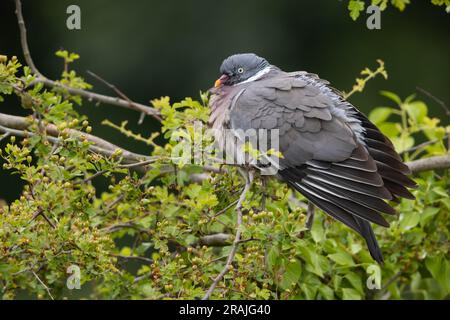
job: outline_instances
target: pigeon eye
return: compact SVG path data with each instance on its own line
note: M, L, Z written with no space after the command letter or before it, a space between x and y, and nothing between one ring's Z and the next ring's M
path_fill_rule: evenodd
M241 66L240 69L239 67L237 71L240 75L241 74L245 71L244 70Z

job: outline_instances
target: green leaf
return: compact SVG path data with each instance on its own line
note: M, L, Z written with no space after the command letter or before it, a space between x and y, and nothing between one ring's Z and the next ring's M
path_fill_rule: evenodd
M342 299L345 300L360 300L362 299L362 295L357 291L355 289L347 288L343 288L342 291Z
M350 254L347 253L342 251L337 253L331 254L328 255L329 258L337 263L337 264L345 266L350 266L354 265L354 263L353 259Z
M402 100L401 99L398 95L394 93L389 91L383 90L384 91L380 91L380 94L388 98L393 101L398 105L400 106L402 104Z
M315 250L306 246L299 246L298 248L302 255L302 258L307 262L306 267L309 270L320 277L323 277L324 270L322 269L323 264L321 260L322 257L317 254Z
M267 255L267 260L266 258L268 268L271 270L273 270L276 265L279 264L280 256L279 250L276 246L272 246L269 251Z
M400 11L403 11L405 8L407 6L405 5L410 3L410 0L391 0L391 1L393 5L393 6L397 7Z
M393 137L391 138L393 145L394 143L395 150L399 153L403 152L409 149L414 146L415 141L413 137L405 135L401 135L400 137Z
M123 247L120 252L120 255L125 256L131 256L132 252L131 248L129 247Z
M419 124L422 123L427 114L428 110L428 109L425 103L421 101L413 101L415 102L408 103L403 106L406 110L408 114L413 120L414 122Z
M311 235L313 239L316 243L323 242L321 241L325 240L325 231L323 227L322 220L317 218L315 219L314 220L313 225L311 231Z
M357 274L353 272L350 272L346 274L345 277L350 283L360 294L364 294L363 283L361 277Z
M434 257L428 257L425 262L425 264L428 270L432 275L434 279L444 287L447 292L450 290L450 273L449 262L442 256L436 256Z
M422 227L426 225L431 218L437 214L440 210L440 208L430 207L428 207L423 210L423 211L420 218L420 223Z
M448 197L449 195L447 191L442 188L438 186L432 189L432 191L439 195L443 197Z
M415 211L410 211L401 214L400 219L399 229L403 231L406 231L411 229L415 227L420 221L420 217L421 217L419 213Z
M381 131L384 134L390 138L396 137L400 132L400 125L397 123L387 122L385 122L378 126L378 127Z
M386 120L392 113L393 109L388 107L378 107L371 111L369 115L369 120L375 124L377 125L380 124Z
M334 293L334 292L331 288L324 284L321 284L318 289L320 294L324 299L328 300L332 300L335 298Z
M280 287L283 289L286 289L297 283L301 275L301 263L297 260L294 262L289 262L286 267L286 269L283 275L283 277L280 283Z
M359 17L360 13L360 12L364 10L365 4L363 1L359 0L350 0L348 6L348 10L350 11L350 15L353 20L355 20Z

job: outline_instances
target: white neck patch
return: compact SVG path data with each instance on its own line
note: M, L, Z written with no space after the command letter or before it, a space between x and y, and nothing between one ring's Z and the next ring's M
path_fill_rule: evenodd
M236 85L247 83L255 81L259 79L273 69L269 66L265 68L258 72L254 75L246 80L242 82L235 84Z

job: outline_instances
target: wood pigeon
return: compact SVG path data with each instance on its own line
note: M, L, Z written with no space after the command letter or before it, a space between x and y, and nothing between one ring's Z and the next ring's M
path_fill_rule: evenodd
M285 72L270 64L267 60L251 53L233 55L225 59L220 68L221 75L211 90L210 104L211 112L209 124L217 132L216 139L223 140L225 129L232 132L251 129L279 129L279 150L283 156L279 159L279 167L277 177L302 194L311 202L332 217L359 233L365 240L371 255L376 262L383 263L383 257L370 223L372 222L388 228L389 224L380 213L395 215L395 211L385 200L396 200L400 197L415 199L407 188L416 188L416 183L407 177L410 171L396 151L390 140L355 107L344 99L341 93L315 74L302 71L296 72Z

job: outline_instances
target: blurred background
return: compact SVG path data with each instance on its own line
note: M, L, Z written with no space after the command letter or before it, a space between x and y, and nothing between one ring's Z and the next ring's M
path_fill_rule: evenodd
M366 66L375 69L379 58L385 61L389 79L378 78L369 82L364 92L351 97L351 102L366 113L376 106L391 104L387 99L379 95L379 90L390 90L403 97L415 93L428 104L432 114L448 124L449 119L438 104L416 90L417 85L449 104L450 99L450 16L443 8L431 5L429 1L412 1L403 13L392 7L381 13L381 30L366 29L367 14L363 14L355 23L348 15L347 1L331 0L275 1L271 0L223 1L190 0L180 1L171 0L135 1L77 0L23 0L24 17L27 24L30 49L37 67L47 76L53 79L59 78L62 71L62 60L54 55L55 50L64 49L81 54L81 58L71 66L89 82L93 84L96 92L114 95L110 90L86 73L88 69L114 84L135 101L148 104L150 99L168 95L175 101L188 96L198 99L200 90L207 90L219 75L218 69L223 59L231 54L241 52L255 52L286 71L305 70L318 74L340 90L349 91L360 71ZM141 126L136 125L140 114L117 107L106 105L96 106L85 101L79 112L88 116L94 128L93 133L131 150L142 153L151 152L146 145L129 141L119 133L99 123L106 118L116 123L129 119L130 128L147 136L160 125L148 117ZM23 61L13 0L0 0L0 55L16 55ZM10 201L16 198L21 188L19 178L0 170L0 198ZM81 30L68 30L66 26L66 9L71 3L81 7ZM20 115L26 114L16 99L10 98L0 105L1 112Z

